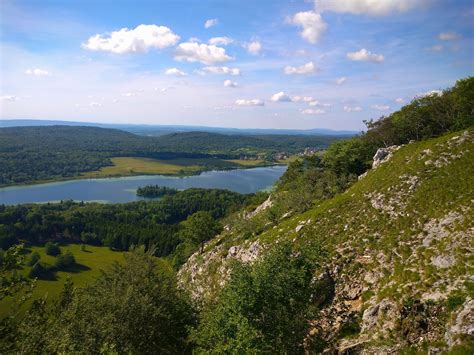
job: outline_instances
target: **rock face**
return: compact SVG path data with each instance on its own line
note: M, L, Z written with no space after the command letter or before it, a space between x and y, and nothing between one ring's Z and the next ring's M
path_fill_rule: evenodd
M251 212L247 213L244 217L246 219L250 219L252 218L261 212L273 206L273 202L271 198L271 196L269 196L265 201L254 210Z
M373 169L377 168L380 164L385 162L389 160L393 155L394 152L401 148L401 146L397 146L395 145L389 147L383 148L379 148L375 154L373 158L373 160L372 169Z

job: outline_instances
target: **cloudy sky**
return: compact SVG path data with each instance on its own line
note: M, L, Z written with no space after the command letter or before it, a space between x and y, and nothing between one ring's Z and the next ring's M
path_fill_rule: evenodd
M452 86L456 80L474 74L474 9L472 0L286 0L201 0L124 1L120 0L16 1L0 0L0 117L4 119L54 119L96 122L198 125L229 127L363 129L363 119L376 118L394 111L415 96Z

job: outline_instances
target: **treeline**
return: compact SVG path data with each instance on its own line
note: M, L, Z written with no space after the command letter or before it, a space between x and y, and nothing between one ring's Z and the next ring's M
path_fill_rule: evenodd
M136 195L141 197L152 198L156 198L165 196L169 195L173 195L177 193L178 191L177 189L171 188L165 186L153 185L147 185L143 187L139 187L136 191Z
M306 147L325 148L336 137L324 136L276 136L272 135L250 136L229 135L200 132L178 133L157 137L140 136L119 130L94 127L54 126L44 126L40 127L20 127L0 128L0 185L29 182L54 178L72 177L87 171L93 171L105 166L112 165L110 158L128 156L161 159L187 158L223 158L234 159L243 156L270 155L274 152L284 151L290 153L300 151ZM207 163L213 168L211 159ZM217 165L219 160L215 159Z
M167 256L174 252L179 244L183 243L183 222L198 211L205 211L213 220L217 220L249 204L255 204L265 198L265 194L243 195L225 190L189 189L164 197L157 201L141 201L124 204L115 204L75 203L70 201L54 204L6 206L0 205L0 249L5 250L13 245L24 242L32 244L43 244L49 241L68 243L82 243L94 245L104 245L116 250L128 250L133 245L155 246L157 256ZM183 245L179 250L183 253L194 251L193 246ZM182 256L176 256L181 260Z

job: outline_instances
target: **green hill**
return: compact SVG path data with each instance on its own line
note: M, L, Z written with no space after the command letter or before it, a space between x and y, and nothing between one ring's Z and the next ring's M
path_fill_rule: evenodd
M471 128L437 138L405 145L395 152L392 158L373 169L345 192L322 202L302 214L295 214L268 225L261 233L248 239L232 227L209 243L204 254L194 254L180 273L181 283L191 291L196 299L203 301L213 297L223 284L231 261L236 259L248 262L260 259L275 243L291 242L296 250L303 250L316 241L323 245L327 253L323 269L327 271L334 283L332 301L321 309L321 315L313 321L308 337L322 339L328 348L337 348L341 351L368 349L383 349L397 352L412 346L419 348L448 348L467 341L467 328L472 325L472 318L462 318L467 314L472 317L474 281L468 276L473 274L473 251L474 212L471 205L474 200L474 132ZM265 209L249 219L266 218Z

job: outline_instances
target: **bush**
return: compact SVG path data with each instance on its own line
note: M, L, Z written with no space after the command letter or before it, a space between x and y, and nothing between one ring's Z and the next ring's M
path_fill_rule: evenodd
M37 261L32 267L28 275L31 278L36 278L46 280L51 280L55 278L54 274L54 270L49 265L41 263L40 261Z
M32 266L36 264L40 259L40 256L38 252L33 252L30 257L27 263L28 266Z
M62 254L58 255L56 258L55 266L57 270L66 270L69 268L73 267L76 263L76 261L74 256L69 250Z
M61 252L61 251L57 243L49 242L47 242L45 246L45 250L46 254L52 256L56 256L60 254Z
M294 252L290 243L282 243L262 260L252 266L238 263L234 266L230 279L216 303L204 310L201 323L191 336L197 344L198 350L204 353L296 353L303 352L303 343L309 328L308 319L313 318L318 307L312 303L312 296L315 291L312 281L319 264L315 261L322 256L321 249L308 248L312 250Z

